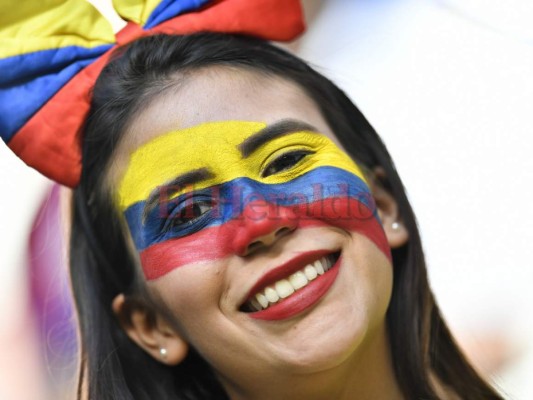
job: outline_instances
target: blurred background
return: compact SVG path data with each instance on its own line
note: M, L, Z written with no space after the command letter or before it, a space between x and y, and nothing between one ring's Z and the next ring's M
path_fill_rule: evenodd
M529 0L378 0L303 0L309 26L306 34L288 47L336 82L353 99L386 142L406 186L419 221L428 260L431 284L448 323L478 370L492 381L509 400L533 399L533 233L533 138L533 2ZM0 342L0 400L30 400L70 398L76 371L76 339L65 271L64 233L67 225L59 217L68 202L68 191L57 187L17 159L2 142L0 146ZM109 0L92 0L118 31L123 23L113 12Z

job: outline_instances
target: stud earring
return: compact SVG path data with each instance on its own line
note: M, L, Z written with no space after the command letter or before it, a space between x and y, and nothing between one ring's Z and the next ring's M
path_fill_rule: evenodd
M392 230L396 231L400 228L400 224L396 221L392 223L391 226Z
M164 360L166 360L167 356L167 349L162 347L159 349L160 357Z

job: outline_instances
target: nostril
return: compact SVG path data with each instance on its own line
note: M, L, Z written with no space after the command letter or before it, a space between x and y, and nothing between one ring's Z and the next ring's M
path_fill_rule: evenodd
M245 255L251 254L252 253L264 245L261 241L256 241L248 245L247 249L246 247Z
M268 235L266 235L254 241L247 246L245 251L245 255L249 255L262 247L267 247L273 244L277 240L282 237L288 234L294 230L288 227L283 227Z

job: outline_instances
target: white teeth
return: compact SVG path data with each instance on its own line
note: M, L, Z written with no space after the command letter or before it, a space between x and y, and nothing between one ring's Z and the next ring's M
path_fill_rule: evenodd
M268 308L270 305L290 296L296 291L306 286L311 281L327 272L332 266L334 260L331 256L327 256L310 264L306 265L303 269L292 274L287 278L276 282L272 285L268 286L262 291L255 294L255 296L248 301L248 307L254 311L259 311Z
M263 307L262 306L256 298L252 298L250 301L251 304L256 311L258 311L262 310ZM268 302L267 303L268 305Z
M313 263L315 264L313 264L319 275L321 275L325 273L325 271L322 263L323 263L324 258L320 259L322 260L318 260Z
M261 293L257 293L255 296L256 300L259 302L263 309L264 308L268 307L269 302L265 295Z
M299 271L289 276L289 280L292 286L295 290L297 290L307 285L308 281L304 273L300 271Z
M318 273L314 266L310 265L307 265L304 269L304 271L305 275L308 280L313 280L317 277Z
M295 290L289 282L289 281L285 279L275 283L275 289L280 298L285 298L289 296L294 293Z
M279 300L279 296L275 289L271 288L273 287L268 287L266 288L265 289L265 295L269 302L274 303L278 301Z

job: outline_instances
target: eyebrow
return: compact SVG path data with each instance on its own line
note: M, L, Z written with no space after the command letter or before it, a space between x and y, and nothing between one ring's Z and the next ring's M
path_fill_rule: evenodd
M148 215L156 206L160 204L161 194L164 193L167 199L173 194L183 189L184 186L191 185L200 181L206 180L214 177L214 174L208 168L201 168L199 169L193 170L179 176L153 190L147 198L143 211L142 219L145 221Z
M264 144L278 137L301 131L309 131L319 133L318 129L307 123L301 121L290 119L285 119L274 123L262 129L245 140L239 145L237 146L241 153L243 158L247 158L260 147Z

